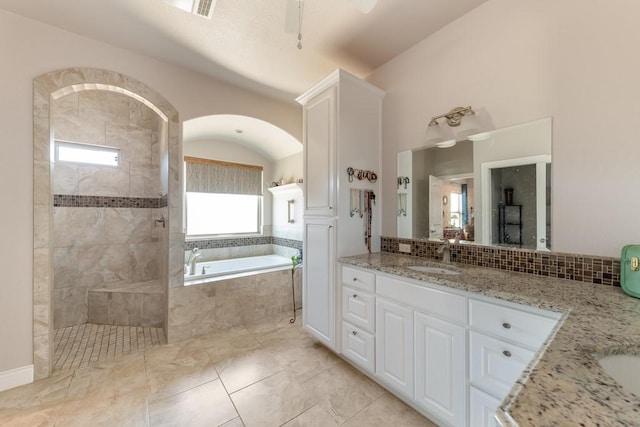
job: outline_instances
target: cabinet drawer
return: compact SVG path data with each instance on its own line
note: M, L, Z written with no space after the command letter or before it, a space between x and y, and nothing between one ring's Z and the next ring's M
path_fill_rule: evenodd
M503 306L476 300L470 299L469 304L469 311L470 327L476 330L485 332L505 338L532 348L538 348L543 343L554 327L557 321L551 318Z
M342 268L342 282L343 284L370 292L374 293L374 287L375 277L373 272L368 272L344 266Z
M361 328L370 333L374 333L375 311L375 299L373 295L358 289L347 287L343 287L342 292L342 311L343 319Z
M469 411L470 415L469 419L471 427L495 427L499 425L495 417L495 413L501 402L501 401L473 387L470 387L470 398Z
M376 280L377 284L377 289L376 294L386 297L439 317L461 323L464 323L466 318L466 297L430 288L383 276L378 276Z
M369 372L373 372L375 365L374 352L375 346L373 335L359 328L352 325L347 322L343 322L342 327L342 351L343 355Z
M471 383L489 393L499 400L504 398L527 365L533 359L535 352L502 341L470 330L469 336L470 346L469 378Z

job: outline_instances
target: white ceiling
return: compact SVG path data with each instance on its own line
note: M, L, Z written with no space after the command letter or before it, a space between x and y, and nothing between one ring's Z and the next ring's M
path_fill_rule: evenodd
M226 81L290 101L339 66L362 78L390 59L487 0L379 0L374 10L365 16L345 0L305 0L302 28L302 50L297 49L297 34L285 33L286 0L218 0L211 20L184 12L160 0L0 0L0 8L80 34L183 66Z
M0 8L86 36L188 68L234 84L291 102L300 94L338 67L364 78L381 65L487 0L377 0L377 6L368 14L360 13L348 0L305 0L302 24L302 51L297 48L297 34L285 32L287 0L217 0L212 19L196 16L176 8L161 0L0 0ZM282 130L268 123L242 116L219 115L199 118L184 123L183 134L184 142L203 140L236 142L259 152L273 160L281 159L301 151L301 143ZM243 129L243 134L236 133L235 129Z
M183 140L185 144L198 141L209 141L214 142L218 141L236 143L261 154L272 161L280 160L302 151L302 145L298 140L277 126L261 120L249 117L236 115L214 115L201 117L183 122ZM237 130L243 131L238 134Z

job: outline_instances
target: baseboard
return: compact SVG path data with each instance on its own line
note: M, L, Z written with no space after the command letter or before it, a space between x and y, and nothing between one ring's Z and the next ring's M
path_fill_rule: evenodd
M22 367L0 372L0 391L6 390L22 385L32 383L34 379L34 365L28 365L23 367Z

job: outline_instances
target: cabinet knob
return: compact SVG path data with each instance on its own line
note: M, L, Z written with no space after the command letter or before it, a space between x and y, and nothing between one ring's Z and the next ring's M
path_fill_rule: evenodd
M352 331L352 333L354 336L357 335L357 331Z
M357 298L359 296L357 294L353 294L353 298Z
M506 350L504 350L503 353L504 356L507 357L511 357L512 355L510 351Z
M354 282L358 281L358 278L354 277L353 280Z
M511 327L511 324L510 323L506 323L506 322L502 324L503 328L508 329L512 328Z

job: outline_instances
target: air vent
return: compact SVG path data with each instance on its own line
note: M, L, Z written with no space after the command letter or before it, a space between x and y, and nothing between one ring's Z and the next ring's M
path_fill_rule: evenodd
M215 0L196 0L195 2L196 4L194 8L194 12L195 14L209 18L211 18L212 13L215 5Z
M171 5L186 12L191 13L195 15L204 17L211 18L213 14L217 0L164 0L166 3Z

